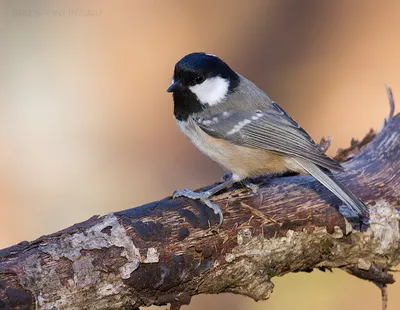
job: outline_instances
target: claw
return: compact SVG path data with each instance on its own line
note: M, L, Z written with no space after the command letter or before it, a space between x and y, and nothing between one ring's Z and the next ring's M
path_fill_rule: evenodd
M192 199L199 200L214 211L215 214L219 215L219 225L221 225L223 220L223 216L221 208L216 204L210 201L209 198L212 194L212 193L208 191L202 192L195 192L189 189L184 189L180 190L177 190L173 193L172 198L174 199L178 197L184 197Z
M201 199L201 201L214 211L214 214L219 215L219 227L222 224L223 220L223 214L221 208L216 204L212 202L208 199Z
M181 196L186 197L191 199L195 199L199 200L214 211L214 213L219 215L220 221L219 220L219 225L221 225L223 220L223 216L221 208L218 205L211 202L209 198L216 193L230 186L234 183L234 179L230 178L229 179L220 184L217 185L203 192L195 192L188 189L180 190L175 191L173 194L173 198L179 197Z

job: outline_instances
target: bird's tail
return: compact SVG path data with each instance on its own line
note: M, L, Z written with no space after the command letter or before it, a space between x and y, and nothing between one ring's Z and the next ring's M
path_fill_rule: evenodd
M322 184L340 199L349 207L355 212L363 217L369 217L369 212L367 206L362 203L355 195L342 184L331 175L329 175L323 171L323 170L313 163L303 159L298 158L294 159L297 163L300 166L310 174L313 176Z

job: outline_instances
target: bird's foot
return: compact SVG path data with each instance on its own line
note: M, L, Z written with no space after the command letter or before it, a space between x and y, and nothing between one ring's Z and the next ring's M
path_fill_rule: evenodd
M246 180L244 182L243 180L243 185L247 188L249 189L255 194L259 192L260 186L256 184L249 182L251 181Z
M242 182L242 183L245 187L251 190L253 194L258 194L258 196L260 200L260 204L262 204L264 199L262 192L260 190L260 186L257 184L251 182L251 181L247 179Z
M184 197L192 199L203 200L210 198L211 194L211 193L207 191L201 192L195 192L189 189L179 189L181 190L176 190L173 194L173 199L175 199L177 197Z
M211 202L209 198L211 197L213 193L209 191L199 192L195 192L189 189L183 189L181 190L177 190L173 193L172 198L174 199L178 197L184 197L196 200L199 200L214 211L215 214L219 215L219 225L221 225L223 220L223 216L221 208L216 204L212 202Z

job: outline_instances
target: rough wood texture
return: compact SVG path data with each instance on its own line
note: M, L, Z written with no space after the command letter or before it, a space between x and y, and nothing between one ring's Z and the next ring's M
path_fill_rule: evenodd
M309 271L315 268L341 268L359 277L370 280L383 288L394 279L386 272L400 263L400 238L398 209L400 202L400 115L392 118L376 137L372 132L362 142L354 142L351 148L338 154L341 160L352 157L350 161L345 162L346 171L336 176L370 207L370 223L360 223L353 219L341 202L310 176L290 176L265 179L258 195L238 186L215 197L214 201L222 206L224 213L224 223L217 229L218 217L200 203L183 198L172 200L168 198L136 208L90 219L54 234L42 237L32 242L24 242L0 251L0 309L117 309L171 303L171 309L178 309L180 305L189 303L192 295L206 293L231 292L248 296L256 300L267 299L273 290L272 277L298 271ZM347 220L339 213L339 209L346 215Z

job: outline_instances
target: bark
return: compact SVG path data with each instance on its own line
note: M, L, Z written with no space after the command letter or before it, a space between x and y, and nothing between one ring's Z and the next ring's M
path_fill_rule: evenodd
M95 216L88 220L51 235L44 236L32 242L24 242L0 251L0 309L107 309L136 308L142 306L171 304L171 309L177 309L183 304L189 304L192 295L230 292L245 295L257 300L268 298L274 288L270 278L292 272L309 271L315 268L341 268L358 277L372 281L381 287L386 302L386 285L395 281L388 271L400 263L400 237L399 224L400 186L400 115L388 119L378 135L371 131L361 142L353 141L349 149L339 152L338 159L344 162L345 172L335 175L370 207L370 221L361 223L348 212L346 207L311 176L283 176L260 180L261 188L257 195L238 185L216 196L213 201L222 206L224 213L224 223L218 228L218 217L208 208L198 202L183 198L173 200L169 197L143 206L102 216Z

